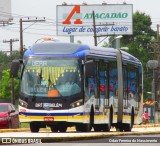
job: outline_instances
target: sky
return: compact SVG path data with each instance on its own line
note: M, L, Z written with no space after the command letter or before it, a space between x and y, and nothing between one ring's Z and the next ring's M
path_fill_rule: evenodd
M70 38L68 37L56 36L56 6L58 5L62 5L63 2L66 2L68 5L73 4L83 4L81 3L85 2L88 4L102 4L104 1L109 4L121 4L125 1L128 4L133 4L133 12L139 11L145 13L145 14L150 16L152 20L152 29L155 30L157 29L155 25L160 24L160 11L159 7L160 5L160 1L158 0L105 0L52 0L11 0L11 10L13 18L12 25L7 26L3 27L0 27L0 48L4 51L9 51L9 43L3 43L3 40L18 39L20 38L19 27L19 21L21 17L24 20L29 20L27 19L33 20L37 18L42 20L45 17L46 22L44 23L23 22L23 43L25 46L27 48L37 41L39 39L43 37L51 37L59 40L62 42L69 42ZM76 43L79 39L84 44L94 45L94 41L93 36L75 36L74 40ZM18 41L13 43L13 50L18 50L20 45L20 41L19 43ZM103 38L98 39L98 42L101 42L100 45L103 44L103 39L105 38L101 37Z

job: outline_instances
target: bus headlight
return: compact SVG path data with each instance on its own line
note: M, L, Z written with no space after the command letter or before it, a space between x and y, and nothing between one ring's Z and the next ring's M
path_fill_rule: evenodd
M19 100L19 105L26 108L28 107L28 103L22 100Z
M83 104L83 100L81 100L83 99L79 100L75 102L74 102L70 105L72 108L80 106Z

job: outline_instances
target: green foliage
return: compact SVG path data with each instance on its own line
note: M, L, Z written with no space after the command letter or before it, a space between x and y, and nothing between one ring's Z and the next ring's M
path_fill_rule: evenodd
M2 76L0 90L0 97L3 98L11 98L11 91L7 89L11 89L10 85L9 82L10 84L10 79L9 70L3 70L2 72Z
M13 56L7 55L8 54L1 51L0 54L0 98L4 98L9 99L11 98L11 86L10 71L11 62L14 58L15 59L19 58L19 52L17 51L18 52L13 52L12 55ZM19 81L18 79L14 79L15 91L15 98L18 98L19 86Z
M147 96L150 96L146 94L147 91L151 91L151 84L152 78L147 78L147 74L151 74L152 71L151 70L147 71L146 65L148 61L153 59L153 55L149 53L152 52L151 43L152 39L156 37L156 32L151 29L151 24L152 24L150 16L146 15L145 13L141 13L137 11L133 16L133 35L123 37L121 43L122 46L126 46L130 49L129 50L128 52L139 59L142 63L143 68L144 80L144 98L147 98Z
M0 87L0 98L6 99L4 98L9 99L11 98L11 80L10 75L10 71L9 69L7 70L3 70L2 73L2 77L0 81L1 86ZM19 85L19 81L18 79L14 79L14 83L15 87L14 86L15 90L15 98L18 98Z

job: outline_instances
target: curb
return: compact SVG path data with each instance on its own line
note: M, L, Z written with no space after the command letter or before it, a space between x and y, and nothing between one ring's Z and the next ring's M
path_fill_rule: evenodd
M0 129L0 133L9 132L30 132L30 128L20 128L16 129ZM160 127L160 124L149 124L147 125L134 125L133 128L143 128L156 127ZM46 128L41 128L41 132L42 131L50 132L50 130ZM68 131L72 131L75 130L75 127L70 127L69 126ZM125 133L127 133L126 131Z
M145 125L134 125L133 128L141 128L154 127L160 127L160 124L147 124Z
M59 142L64 143L62 142L67 142L71 141L74 142L78 141L78 142L82 140L82 142L86 140L99 139L107 138L106 139L106 140L112 138L114 138L115 135L115 137L117 136L121 136L130 135L132 137L134 135L149 135L160 134L160 131L150 131L146 132L119 132L111 133L113 132L106 133L102 133L92 134L92 133L89 135L83 135L73 136L69 136L53 137L38 137L40 138L42 143L48 143Z
M40 140L40 142L45 143L62 142L67 142L71 141L74 142L82 140L82 142L86 140L97 139L103 139L107 140L111 138L113 138L117 136L119 137L127 135L131 137L135 137L132 135L136 135L138 138L138 135L144 135L145 138L145 135L158 135L160 134L160 130L157 129L156 131L146 131L148 130L142 131L124 132L111 132L95 132L97 133L91 132L87 132L87 134L83 133L80 133L76 135L75 134L71 136L72 135L65 134L60 136L57 136L57 133L54 133L54 136L50 137L51 136L47 137L29 137L25 138L21 137L20 139L26 139L24 140L31 139ZM30 132L30 129L28 128L22 128L18 129L1 129L0 131L1 133L6 132ZM19 137L10 137L13 139L19 139ZM72 128L68 128L68 130L75 130L75 129L71 127ZM155 127L159 125L150 126L149 124L150 127ZM0 139L0 143L2 141L1 137ZM140 129L140 127L143 128L142 126L138 126ZM144 127L148 126L149 125L145 125ZM44 133L44 128L42 128L43 131ZM49 130L48 132L50 132Z

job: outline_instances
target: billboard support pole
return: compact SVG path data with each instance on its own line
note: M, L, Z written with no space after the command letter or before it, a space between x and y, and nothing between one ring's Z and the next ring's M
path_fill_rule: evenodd
M94 11L92 12L93 18L93 24L94 36L94 43L96 47L97 45L97 41L96 30L95 17L95 12Z
M74 35L70 35L70 43L74 43Z

